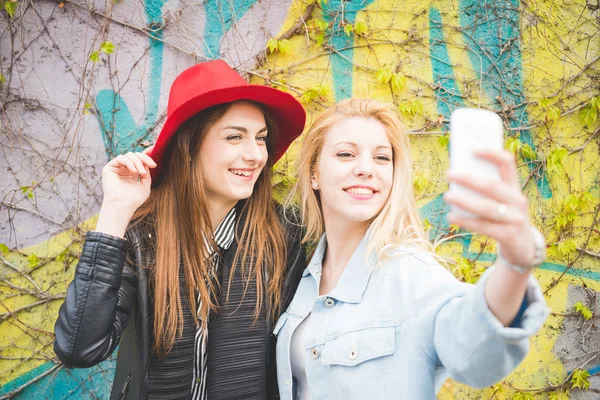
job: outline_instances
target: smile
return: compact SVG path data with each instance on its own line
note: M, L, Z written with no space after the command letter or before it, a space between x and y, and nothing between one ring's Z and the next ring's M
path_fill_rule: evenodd
M364 186L352 186L350 187L343 188L343 190L355 199L360 200L368 200L374 197L374 196L378 191L372 187Z
M235 175L242 177L250 177L253 175L254 171L252 168L252 170L236 169L229 169L229 171L233 173Z
M361 187L351 187L344 189L344 190L349 193L363 195L370 195L374 194L375 191L369 188Z

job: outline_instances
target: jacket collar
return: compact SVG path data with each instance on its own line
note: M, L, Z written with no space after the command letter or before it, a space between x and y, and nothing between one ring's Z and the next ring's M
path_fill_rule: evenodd
M339 279L336 286L328 295L328 296L344 302L353 303L359 303L365 291L374 268L376 259L374 255L369 256L368 266L366 260L366 250L369 233L367 232L355 250ZM327 247L326 235L323 234L308 266L302 275L304 277L310 274L319 282L321 277L322 269L322 263Z

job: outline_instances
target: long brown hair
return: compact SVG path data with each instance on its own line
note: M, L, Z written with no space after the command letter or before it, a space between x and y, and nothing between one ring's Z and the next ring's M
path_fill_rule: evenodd
M210 127L224 115L234 102L212 107L197 114L185 122L171 141L163 158L165 165L158 179L158 186L152 190L149 198L136 212L133 221L150 221L155 231L153 261L150 266L154 300L154 349L161 358L171 350L176 337L181 336L183 328L183 313L180 295L179 266L183 267L188 303L197 323L199 315L205 330L208 312L218 310L217 295L220 285L209 276L210 261L204 251L205 237L216 250L207 206L207 193L199 163L193 162L196 156L201 157L200 150L202 142ZM272 168L274 161L277 126L269 110L260 104L251 102L263 112L268 130L267 142L268 160L256 182L252 195L245 201L243 211L247 213L244 226L236 229L236 240L238 244L227 286L229 290L237 264L241 260L241 272L246 281L245 290L251 284L255 285L257 298L255 312L256 319L262 308L267 307L269 317L274 318L280 310L282 285L286 259L285 241L282 227L277 216L272 197ZM202 307L197 311L196 292L201 296ZM270 280L266 285L265 271ZM266 290L267 304L263 304Z

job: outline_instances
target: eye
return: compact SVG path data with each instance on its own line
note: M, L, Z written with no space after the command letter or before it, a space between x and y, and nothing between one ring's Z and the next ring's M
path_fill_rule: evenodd
M263 135L265 136L261 136L257 137L257 140L260 141L265 142L266 144L267 140L267 135Z
M354 157L353 156L353 154L349 152L340 152L336 154L337 157L346 158Z
M226 137L226 140L241 140L242 138L243 137L239 134L233 134L235 135L230 135Z
M390 157L386 155L379 155L375 157L376 160L383 161L391 161Z

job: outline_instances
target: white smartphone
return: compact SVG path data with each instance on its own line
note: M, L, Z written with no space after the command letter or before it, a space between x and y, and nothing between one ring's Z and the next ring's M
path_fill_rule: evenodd
M503 124L501 119L496 113L486 110L470 108L460 108L453 111L450 118L450 171L468 173L481 180L500 179L499 169L493 164L475 156L474 152L478 150L488 150L499 151L503 149ZM478 194L457 184L450 183L449 190L468 193L473 196L479 196ZM473 215L457 207L453 206L452 211L465 216Z

